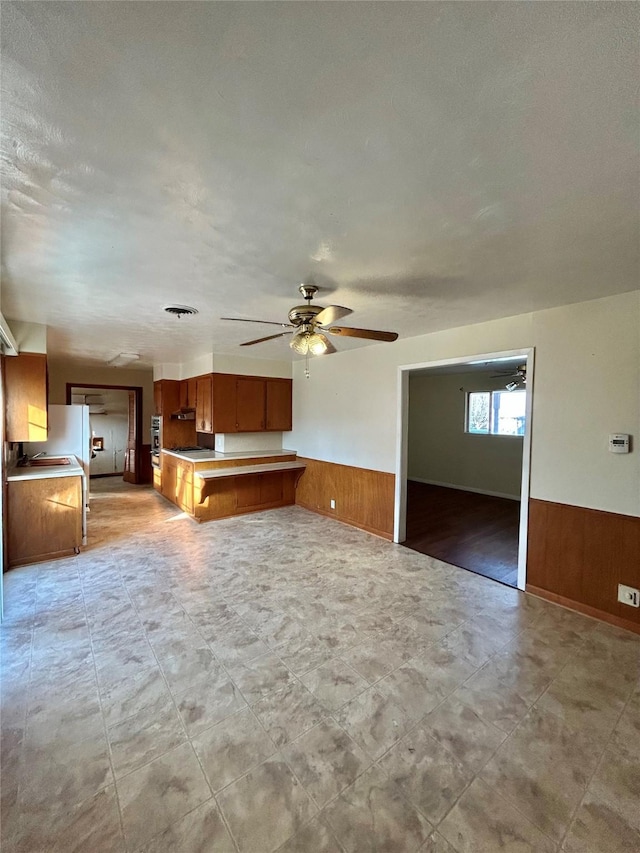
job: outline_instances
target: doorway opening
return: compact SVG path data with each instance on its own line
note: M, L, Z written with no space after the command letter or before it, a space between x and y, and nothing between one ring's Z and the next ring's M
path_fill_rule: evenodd
M527 534L533 364L533 349L522 349L406 366L399 368L399 423L396 474L395 541L412 549L511 586L524 589L526 574L526 540Z
M146 471L145 461L150 453L145 454L142 442L142 386L123 386L82 383L66 383L66 401L68 405L88 405L89 411L91 445L90 478L119 477L128 483L139 484L149 482L150 472Z

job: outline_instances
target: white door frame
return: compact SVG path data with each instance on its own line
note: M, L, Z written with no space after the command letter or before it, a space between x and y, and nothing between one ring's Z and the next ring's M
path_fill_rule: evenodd
M402 543L406 537L406 518L408 450L409 378L409 374L413 371L452 365L463 365L473 361L491 361L497 359L522 356L527 360L526 407L525 431L523 438L522 472L519 535L517 587L524 591L526 579L527 535L528 525L528 507L530 480L532 401L534 366L534 347L488 353L472 354L466 356L406 365L401 365L398 369L398 389L397 428L394 527L394 543Z

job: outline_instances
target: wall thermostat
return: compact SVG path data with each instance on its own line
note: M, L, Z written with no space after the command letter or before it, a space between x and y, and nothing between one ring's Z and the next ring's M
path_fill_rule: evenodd
M615 453L629 453L630 447L630 438L629 434L609 434L609 451Z

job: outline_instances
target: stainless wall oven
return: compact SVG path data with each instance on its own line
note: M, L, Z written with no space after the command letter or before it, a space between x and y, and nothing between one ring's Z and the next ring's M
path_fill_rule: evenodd
M160 468L161 429L161 417L154 415L151 420L151 431L150 429L151 438L150 442L151 446L151 463L153 468Z

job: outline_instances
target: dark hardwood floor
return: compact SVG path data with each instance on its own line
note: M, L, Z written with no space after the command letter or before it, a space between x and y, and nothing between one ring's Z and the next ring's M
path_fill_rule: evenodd
M402 544L414 550L512 586L517 584L518 539L520 502L444 487L429 485L409 480L407 486L407 538Z

